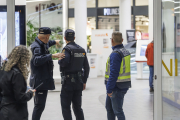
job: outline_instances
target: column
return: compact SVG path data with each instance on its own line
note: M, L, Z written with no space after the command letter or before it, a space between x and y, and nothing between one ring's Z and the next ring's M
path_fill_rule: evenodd
M6 1L7 3L7 54L9 55L12 50L15 46L15 0L8 0Z
M82 47L87 51L87 37L86 33L87 23L87 1L85 0L75 0L75 32L76 40L75 38L76 43L80 45Z
M63 0L63 35L68 27L68 1L67 0ZM64 42L63 46L65 46L65 44L66 46L65 41L63 37Z
M126 44L127 43L126 30L132 29L131 28L131 0L120 0L120 7L119 5L120 9L119 7L120 12L118 13L120 13L119 18L119 23L120 21L119 28L120 32L122 32L123 38L124 39L123 44Z
M153 40L153 0L149 0L149 8L148 6L149 12L149 40Z

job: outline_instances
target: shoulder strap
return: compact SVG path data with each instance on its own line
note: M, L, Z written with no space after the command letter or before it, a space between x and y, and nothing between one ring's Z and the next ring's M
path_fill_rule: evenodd
M116 51L113 51L113 53L116 53L120 55L121 57L122 58L123 58L122 54L118 51L114 50Z

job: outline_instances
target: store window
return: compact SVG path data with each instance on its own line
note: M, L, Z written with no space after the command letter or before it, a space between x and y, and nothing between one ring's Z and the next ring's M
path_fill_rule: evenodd
M26 15L27 31L27 46L30 46L31 44L34 40L37 35L39 27L50 27L52 31L52 35L50 37L51 40L60 39L61 41L62 39L61 44L63 44L63 35L62 37L63 25L62 4L62 0L51 0L47 1L27 1L26 4L26 9L27 17ZM53 53L60 52L61 49L60 48L56 48L56 46L54 46L50 48L50 51L53 55Z
M136 40L149 40L149 18L145 16L136 16L135 21L136 19Z
M95 8L96 6L96 0L87 0L87 8ZM69 8L75 8L75 0L69 0Z
M113 29L115 31L119 31L119 16L99 16L98 19L98 28L101 29Z
M149 0L135 0L136 2L136 4L134 5L139 6L148 6L149 4Z

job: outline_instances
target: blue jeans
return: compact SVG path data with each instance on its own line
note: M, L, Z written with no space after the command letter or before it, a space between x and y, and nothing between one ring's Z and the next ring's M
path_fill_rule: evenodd
M106 107L108 120L115 120L116 115L118 119L119 120L125 120L125 116L123 110L123 105L124 97L127 91L116 90L118 91L113 91L112 97L109 97L107 94L106 103Z
M149 84L150 88L153 88L153 82L154 70L154 66L149 66L150 73L149 78Z

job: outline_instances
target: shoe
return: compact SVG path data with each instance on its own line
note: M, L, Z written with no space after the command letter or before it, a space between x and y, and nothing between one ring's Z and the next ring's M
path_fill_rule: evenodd
M154 92L154 88L150 88L150 92Z

